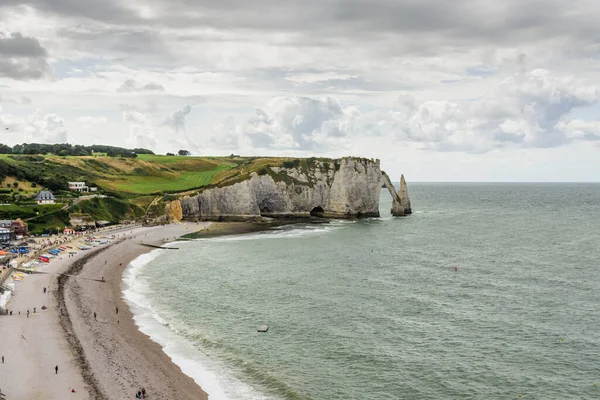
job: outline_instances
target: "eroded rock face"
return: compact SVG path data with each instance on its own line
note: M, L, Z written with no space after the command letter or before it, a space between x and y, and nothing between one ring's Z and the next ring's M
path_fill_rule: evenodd
M400 205L403 210L404 210L404 214L407 215L411 214L412 212L411 204L404 175L401 175L400 186L399 199L400 197Z
M260 175L254 172L248 180L223 187L208 189L195 196L180 199L182 218L189 220L251 220L263 217L286 218L300 218L315 215L334 218L379 217L379 200L383 177L378 160L373 160L354 158L344 158L330 161L315 160L312 164L290 168L280 167L272 167Z

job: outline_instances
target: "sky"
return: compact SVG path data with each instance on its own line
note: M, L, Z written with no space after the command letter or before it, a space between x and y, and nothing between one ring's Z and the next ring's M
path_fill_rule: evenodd
M93 144L149 148L159 154L186 149L197 155L269 155L333 157L358 156L380 159L382 167L397 181L402 172L409 181L550 181L600 182L600 3L596 0L333 0L27 0L2 0L0 4L0 142L12 145L23 142Z

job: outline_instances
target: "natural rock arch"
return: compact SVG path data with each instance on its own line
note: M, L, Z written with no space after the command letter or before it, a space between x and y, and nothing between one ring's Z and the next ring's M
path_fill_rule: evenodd
M382 170L383 187L387 188L390 193L392 197L393 202L391 212L392 216L404 216L408 215L412 213L410 200L408 196L407 187L404 176L401 174L400 187L400 192L398 193L392 183L388 175Z

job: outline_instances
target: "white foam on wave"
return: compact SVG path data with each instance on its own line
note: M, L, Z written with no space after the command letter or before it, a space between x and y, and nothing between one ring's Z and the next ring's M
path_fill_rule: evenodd
M313 235L326 234L336 230L343 229L340 225L333 225L324 227L320 225L314 227L310 226L302 227L296 227L292 229L281 228L272 230L247 234L233 235L220 237L195 239L195 241L229 242L234 241L261 240L268 239L285 239L296 238L304 236Z
M0 296L0 310L6 310L6 307L12 295L11 291L7 290L2 294Z
M179 335L169 322L157 313L150 304L150 296L158 294L152 292L143 279L139 279L139 274L144 266L158 257L164 250L155 250L133 260L124 272L123 279L124 287L122 292L134 316L134 320L140 330L161 346L174 363L180 367L183 373L192 378L204 391L208 393L211 400L268 400L273 398L264 395L234 377L221 362L209 358L199 350L187 339Z

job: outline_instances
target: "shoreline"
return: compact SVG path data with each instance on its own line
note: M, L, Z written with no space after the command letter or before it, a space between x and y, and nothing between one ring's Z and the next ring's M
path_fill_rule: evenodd
M87 261L77 276L93 278L104 276L107 284L103 285L93 281L68 279L64 287L65 303L72 316L73 333L80 341L89 365L89 373L99 384L95 387L94 380L90 379L91 396L98 399L133 398L136 391L143 387L149 396L156 398L208 399L208 396L195 381L184 373L163 350L162 346L140 330L135 321L134 316L123 294L123 273L133 260L156 249L142 245L151 243L158 245L175 240L191 228L190 224L161 226L142 228L134 235L114 243ZM97 313L97 320L93 318L93 313Z
M80 251L72 258L57 259L43 266L45 274L28 275L25 281L19 284L11 301L14 312L22 309L24 315L2 316L0 320L0 336L8 338L3 344L15 347L7 356L14 368L8 374L1 363L0 388L11 399L31 398L60 399L70 396L74 399L95 399L134 398L136 391L144 387L150 398L208 399L208 394L167 355L162 345L140 330L130 305L124 294L124 273L134 260L167 244L181 240L185 234L204 232L208 233L199 237L212 237L269 230L285 224L217 223L187 223L150 227L125 227L105 234L116 236L111 243L89 251ZM30 294L41 292L42 286L49 289L43 304L49 307L37 318L25 319L25 308L32 308ZM23 332L32 337L31 329L35 329L34 356L25 341L16 335ZM54 363L60 364L60 373L54 374ZM62 385L56 385L55 377L60 377ZM2 356L8 353L1 349ZM11 380L13 374L19 378ZM24 397L23 386L27 386Z

